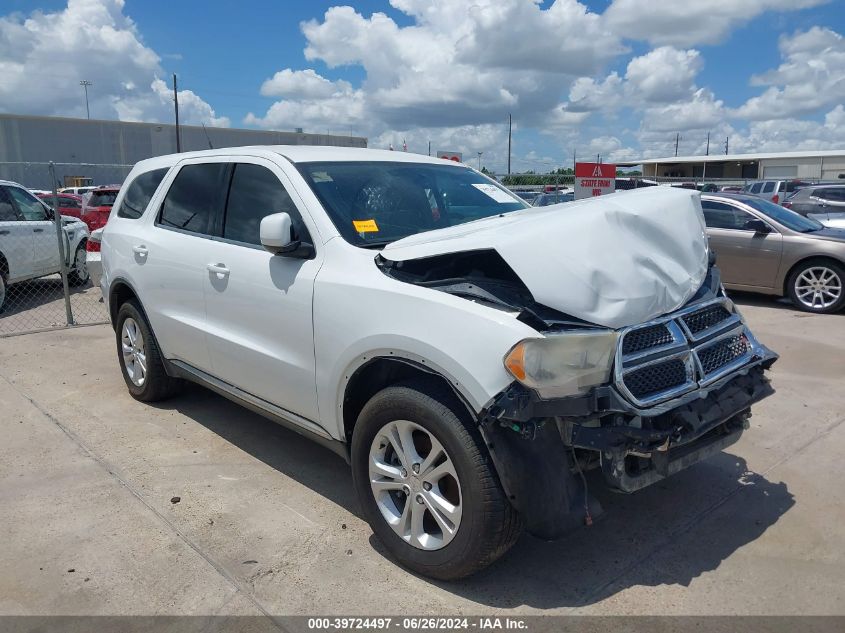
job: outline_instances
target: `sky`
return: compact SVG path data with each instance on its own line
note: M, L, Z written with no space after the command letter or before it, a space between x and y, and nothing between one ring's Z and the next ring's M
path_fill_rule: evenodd
M466 160L497 172L507 169L507 116L513 116L512 171L546 171L598 156L605 162L674 155L677 136L680 155L704 154L709 132L711 153L723 153L727 137L731 153L845 148L845 0L709 0L702 2L662 2L655 0L364 0L347 3L319 0L244 0L236 5L223 0L4 0L0 5L0 112L86 117L82 80L88 80L91 118L136 121L173 122L172 75L177 73L181 121L192 124L358 135L368 137L369 146L423 153L445 150L462 152Z

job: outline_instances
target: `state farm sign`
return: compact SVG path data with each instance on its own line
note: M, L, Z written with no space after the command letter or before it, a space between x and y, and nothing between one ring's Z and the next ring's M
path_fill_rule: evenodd
M581 199L614 193L615 189L616 165L601 163L575 163L575 199Z

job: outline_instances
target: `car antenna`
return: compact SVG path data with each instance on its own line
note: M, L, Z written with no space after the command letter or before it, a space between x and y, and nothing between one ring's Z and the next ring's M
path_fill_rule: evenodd
M206 129L204 123L201 122L202 127L204 131L208 144L210 149L214 149L214 148L208 134Z

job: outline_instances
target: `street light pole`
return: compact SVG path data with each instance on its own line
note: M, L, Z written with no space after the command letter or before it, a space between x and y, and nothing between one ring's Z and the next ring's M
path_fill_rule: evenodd
M479 151L477 152L478 158L478 171L481 171L481 157L483 153L484 152Z
M81 86L83 86L85 94L85 98L87 118L90 120L90 111L89 107L88 94L87 90L88 86L92 86L94 84L90 81L86 80L83 80L79 82Z

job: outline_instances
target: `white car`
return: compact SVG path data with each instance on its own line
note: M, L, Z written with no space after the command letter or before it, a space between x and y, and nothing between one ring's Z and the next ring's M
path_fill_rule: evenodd
M116 334L117 359L130 395L145 402L174 395L183 379L199 383L338 452L351 463L354 486L369 523L388 549L405 567L443 580L465 576L493 562L514 543L522 527L543 538L556 538L596 516L601 507L587 492L580 470L600 467L609 486L630 493L733 444L746 426L749 407L772 391L764 372L778 357L758 342L724 292L710 259L698 192L658 187L568 203L568 213L532 207L490 179L464 165L403 152L325 147L236 147L160 157L137 163L116 201L102 236L102 288Z
M0 181L0 312L5 307L8 285L60 272L60 254L52 210L22 186L14 182ZM71 285L77 286L85 284L88 280L85 252L85 247L89 232L84 222L69 216L62 216L64 243L68 268L68 280Z

